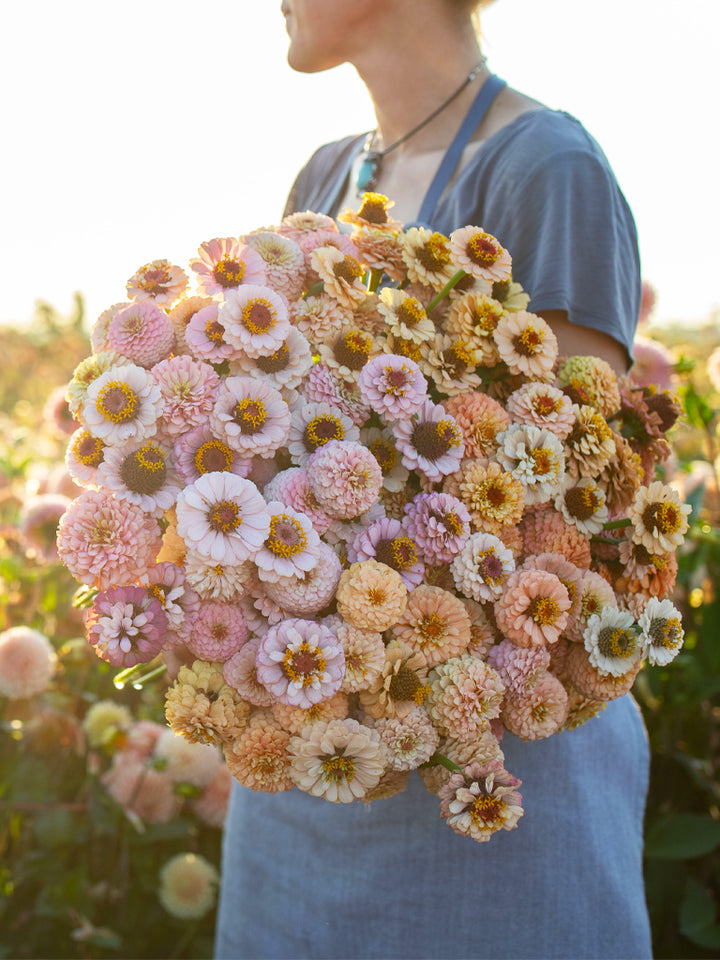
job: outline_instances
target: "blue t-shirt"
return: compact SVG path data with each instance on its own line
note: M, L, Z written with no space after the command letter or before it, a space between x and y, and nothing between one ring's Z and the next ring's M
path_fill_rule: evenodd
M577 120L565 112L541 109L527 112L482 143L441 198L427 225L445 234L468 224L479 226L497 237L513 256L513 275L531 297L530 310L564 310L572 323L601 330L620 342L630 357L640 307L641 281L637 234L633 216L602 149ZM308 209L335 215L353 160L362 148L365 134L321 146L299 174L288 198L286 212Z

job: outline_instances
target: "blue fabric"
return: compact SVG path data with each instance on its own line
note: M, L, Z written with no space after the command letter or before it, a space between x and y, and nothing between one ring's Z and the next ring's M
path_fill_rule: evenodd
M216 948L218 958L606 958L646 958L652 955L642 876L642 821L649 766L647 738L636 704L625 696L582 728L528 744L507 734L502 742L508 771L521 778L526 813L515 830L497 835L483 845L455 835L438 816L437 802L414 773L405 794L371 804L334 805L298 792L266 796L235 786L225 834L222 886ZM446 233L471 222L493 232L514 256L514 274L533 297L533 309L566 309L572 321L608 331L629 348L638 311L640 284L634 223L604 156L579 123L565 114L544 110L527 113L488 140L450 186L432 215L432 227ZM363 142L362 136L322 147L298 176L288 202L289 209L333 212L351 165Z
M641 279L636 229L631 212L602 149L575 118L561 111L542 109L526 112L482 144L437 204L426 225L447 234L466 224L479 226L496 236L513 256L513 276L531 296L530 309L536 311L557 309L566 311L570 322L608 332L624 346L630 359L640 305ZM299 174L288 201L288 210L306 209L334 214L354 159L362 149L363 135L322 146Z

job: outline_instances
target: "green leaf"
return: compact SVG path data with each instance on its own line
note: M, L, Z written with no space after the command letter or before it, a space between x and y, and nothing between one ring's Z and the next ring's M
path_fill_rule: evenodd
M709 891L698 881L690 876L687 883L679 914L679 928L682 934L694 943L711 950L720 949L720 926L715 919L715 905Z
M686 859L701 856L710 852L720 845L720 823L707 816L688 814L680 814L661 819L651 826L646 835L645 842L645 856L652 859Z
M689 385L684 393L684 404L686 413L692 424L701 429L705 430L712 420L715 412L695 390L693 386Z

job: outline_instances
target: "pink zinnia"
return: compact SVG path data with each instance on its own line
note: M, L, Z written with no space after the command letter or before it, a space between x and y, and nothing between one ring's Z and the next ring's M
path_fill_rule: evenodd
M491 647L487 655L487 661L498 673L508 690L522 694L526 689L530 689L546 671L550 664L550 654L547 648L543 646L521 647L504 638L500 643Z
M305 258L298 242L276 232L260 231L241 237L242 241L258 253L265 265L267 285L281 293L290 301L298 299L301 295L305 285Z
M177 301L187 288L189 283L188 278L183 269L170 263L167 259L158 259L144 265L127 281L126 290L131 300L138 301L150 300L159 305L168 305Z
M219 386L215 405L210 415L210 425L219 437L246 459L254 456L271 457L286 441L290 430L291 416L288 406L278 391L261 379L246 377L226 377Z
M203 424L178 437L174 443L175 465L178 473L186 484L190 484L206 473L215 472L229 472L244 478L248 476L252 465L251 459L242 457L239 453L214 434L212 428L207 424Z
M101 438L106 444L116 444L147 439L156 433L158 418L162 415L164 404L160 390L149 372L133 363L112 368L95 379L88 388L82 415L86 424L94 436Z
M463 456L464 444L461 432L455 420L449 416L441 405L425 399L416 416L393 423L392 428L403 463L409 471L418 470L431 482L438 482L446 475L456 471Z
M210 364L195 360L185 355L178 355L156 364L151 371L155 381L159 386L164 405L163 412L159 425L161 430L165 435L174 438L197 426L206 423L209 414L213 407L219 383L219 377Z
M321 507L311 488L306 470L299 467L291 467L276 474L263 488L263 495L267 501L278 500L295 510L301 511L311 519L314 528L321 537L328 529L333 519L329 513Z
M215 294L227 294L242 284L260 284L265 282L266 272L264 263L258 254L235 238L216 238L202 244L198 251L199 257L190 262L190 267L198 274L198 290L211 296Z
M546 673L531 687L526 687L522 692L510 691L506 697L501 715L504 726L517 737L528 741L546 738L559 730L567 714L568 695L560 680L550 673Z
M502 282L510 279L512 259L508 251L503 248L496 238L476 226L467 226L450 233L450 250L453 260L458 267L474 277L493 282Z
M634 361L630 371L630 378L634 386L639 387L653 386L660 390L670 390L673 384L675 360L671 352L660 342L649 338L637 335L633 342L633 351Z
M405 419L417 412L427 397L427 383L419 367L412 359L392 354L384 354L370 358L360 371L357 384L364 402L371 409L377 412L387 420Z
M557 339L551 328L544 319L536 315L521 310L505 314L500 320L493 334L501 358L512 374L522 374L531 379L542 379L550 373L558 353Z
M328 606L333 601L342 571L341 561L333 549L321 540L311 551L316 561L315 565L308 571L300 575L292 577L280 577L274 581L265 583L266 594L284 610L296 616L309 617L317 614Z
M381 468L373 454L357 441L329 441L310 456L305 465L308 481L318 504L332 516L341 519L352 519L367 511L377 500L383 480Z
M163 561L150 568L146 580L149 591L160 601L166 616L168 631L167 641L175 646L186 642L190 631L191 619L199 607L200 598L193 588L185 582L185 571L171 562Z
M315 231L304 236L298 241L304 257L307 282L308 286L318 281L319 276L312 263L312 253L320 247L334 247L344 255L349 256L356 260L360 259L359 251L349 236L340 232L336 229L323 229Z
M61 519L58 528L58 552L61 560L76 579L100 589L134 582L145 574L154 563L162 544L158 523L134 504L114 499L108 492L86 491L72 503Z
M356 391L351 391L351 385L346 381L342 381L330 367L321 362L313 363L303 384L302 393L306 400L310 402L325 403L337 409L352 420L356 426L362 426L370 417L371 409Z
M252 284L248 284L227 294L224 302L219 311L218 318L225 331L225 341L234 346L236 350L252 358L271 355L281 348L287 337L290 329L288 305L286 299L268 287Z
M196 358L212 363L221 363L226 360L237 355L237 349L225 339L225 329L218 317L219 303L210 303L195 312L187 324L185 331L185 336L188 347Z
M548 429L562 440L568 436L573 429L575 418L570 398L557 387L541 382L529 382L522 385L509 396L506 405L507 412L514 421Z
M519 819L523 814L522 797L517 788L523 783L507 772L499 760L483 764L473 761L460 772L453 774L439 792L441 803L441 815L455 832L481 842L489 841L494 833L502 829L507 830L515 828Z
M543 570L521 570L513 573L508 579L501 595L494 605L496 621L499 629L507 639L523 647L551 644L558 640L566 625L571 604L567 590L558 577Z
M327 628L315 622L293 618L285 621L269 629L263 638L257 656L257 677L279 702L307 708L334 695L341 686L344 669L344 655L342 646L335 635Z
M324 231L338 232L338 227L334 219L324 214L319 214L308 210L303 212L296 212L285 217L275 231L281 235L289 238L300 244L304 238L315 232Z
M284 341L278 349L271 354L257 357L250 357L244 354L233 356L230 361L230 373L234 376L238 375L265 378L269 384L286 396L292 391L300 387L309 371L313 368L313 360L309 343L299 330L291 326Z
M340 441L347 440L357 441L359 437L359 430L350 417L345 415L342 411L325 402L304 402L302 400L292 407L291 424L288 440L288 451L295 464L304 466L308 459L317 449L334 440Z
M75 483L84 487L96 486L97 471L104 458L105 443L99 438L94 436L87 428L81 427L75 431L70 440L66 451L65 460L68 472Z
M56 668L57 658L52 645L44 634L27 626L18 626L7 629L0 634L0 695L13 699L27 698L43 692L49 687Z
M134 303L117 312L110 322L107 335L108 347L129 360L141 366L148 368L168 357L174 347L174 330L172 322L166 313L151 300Z
M409 503L404 506L404 525L409 535L414 539L427 563L433 565L448 563L461 551L470 534L470 516L464 504L457 498L448 494L437 492L419 494Z
M417 546L412 537L407 536L401 521L391 518L383 518L373 523L368 529L359 533L348 548L348 559L352 563L374 559L398 572L407 589L411 590L422 582L424 571L424 565Z
M168 450L153 440L106 448L104 459L98 468L97 483L114 492L115 497L134 503L151 516L160 517L173 506L181 486L171 462Z
M273 695L260 683L257 677L256 660L260 642L260 637L253 637L223 663L223 675L225 682L236 690L244 700L255 706L262 707L270 707L275 701Z
M148 589L138 586L112 587L96 596L86 622L87 637L98 656L114 666L124 668L151 661L161 650L167 634L167 622L161 603Z
M259 550L269 531L270 519L265 501L252 482L228 473L215 473L204 474L179 494L177 504L177 532L186 544L202 558L215 563L236 565L251 557Z
M206 661L223 663L239 650L248 638L248 628L242 613L237 607L232 604L213 601L203 601L190 619L190 625L188 645L191 652L198 658Z

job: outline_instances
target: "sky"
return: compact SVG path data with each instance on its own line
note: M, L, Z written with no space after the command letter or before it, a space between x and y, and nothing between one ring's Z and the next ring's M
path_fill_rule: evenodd
M311 76L295 75L285 64L287 41L279 0L130 0L110 5L91 0L25 0L4 6L0 61L0 101L3 145L0 151L0 324L26 324L40 299L67 313L75 290L84 293L90 323L108 306L125 299L125 283L140 265L163 256L185 268L202 241L238 234L277 222L294 175L319 143L374 127L372 108L363 86L350 66ZM659 293L654 321L700 322L720 308L720 193L718 189L717 64L720 60L720 0L500 0L483 14L483 48L490 68L523 92L578 117L604 149L637 219L644 276Z

